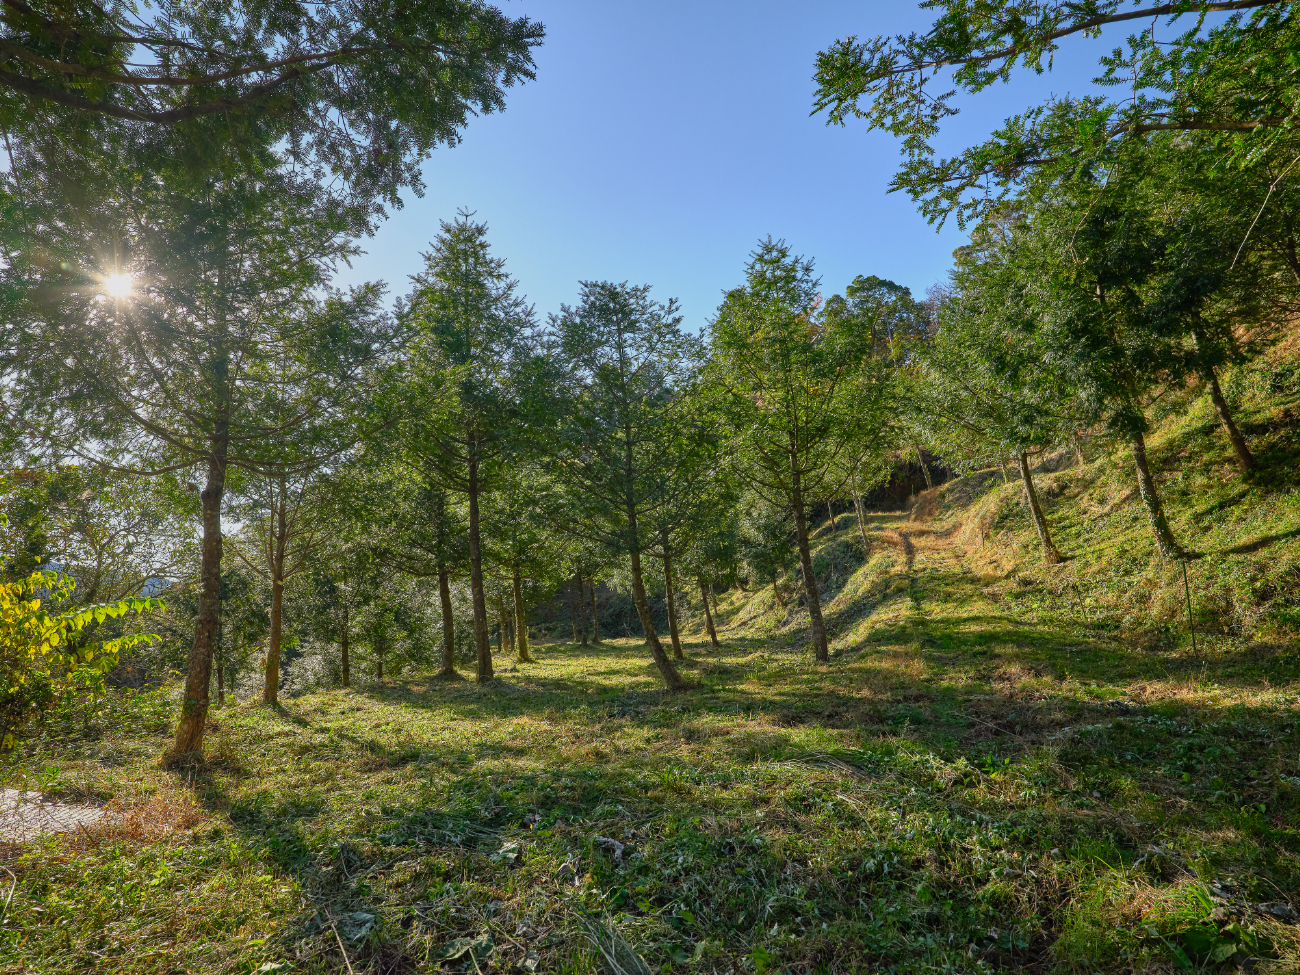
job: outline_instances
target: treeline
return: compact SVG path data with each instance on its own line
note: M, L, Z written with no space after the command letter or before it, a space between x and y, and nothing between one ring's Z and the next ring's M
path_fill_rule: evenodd
M107 20L84 27L120 59L95 63L99 88L71 99L56 58L5 96L8 167L0 176L3 330L0 358L13 515L5 571L18 578L42 557L89 591L167 589L194 608L174 754L200 750L213 689L256 663L264 702L277 703L285 661L308 643L335 648L325 679L351 682L353 646L365 645L375 676L418 662L450 676L467 660L480 682L494 679L493 641L528 662L530 609L568 592L585 622L594 591L621 593L667 689L682 690L682 599L695 601L711 634L710 593L798 580L813 656L827 663L829 647L810 535L827 504L853 507L864 558L873 545L863 511L903 462L932 484L937 471L1014 464L1049 563L1062 558L1033 486L1034 457L1096 439L1132 452L1134 487L1164 557L1188 554L1168 522L1146 440L1152 403L1176 385L1200 384L1245 477L1263 463L1239 428L1219 377L1265 344L1271 324L1293 314L1300 280L1293 111L1291 4L1263 4L1161 42L1144 34L1101 62L1111 82L1135 73L1131 100L1060 99L1012 120L987 143L940 161L929 143L952 108L921 93L919 80L956 65L955 83L976 92L1016 67L1049 57L1058 38L1126 17L1120 5L1043 4L1032 30L1008 3L945 4L941 32L834 46L818 59L819 104L838 122L855 115L904 136L905 163L896 180L933 220L955 214L972 232L948 279L920 302L894 282L867 276L827 299L811 262L777 239L762 240L700 335L685 327L676 304L628 282L581 281L571 305L540 319L469 212L442 224L407 292L389 306L382 283L338 290L331 282L436 141L454 141L470 110L501 107L503 86L528 76L540 29L479 4L415 5L401 41L335 52L347 69L280 78L256 56L182 45L186 81L139 77ZM267 25L270 49L330 33L300 9L302 23ZM454 84L412 55L408 32L436 37ZM11 43L46 50L60 27L35 19ZM245 35L237 12L203 30ZM177 26L160 19L150 37L163 51ZM18 656L6 687L41 669ZM409 67L419 85L392 88Z

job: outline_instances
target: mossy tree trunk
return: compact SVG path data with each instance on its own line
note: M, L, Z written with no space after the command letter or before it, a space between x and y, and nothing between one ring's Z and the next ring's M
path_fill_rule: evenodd
M449 585L449 573L442 571L438 576L442 631L442 660L440 672L441 676L450 677L455 675L455 639L454 622Z
M180 717L174 735L172 754L178 758L201 751L209 704L211 669L220 602L220 571L223 547L221 513L228 448L228 425L223 416L216 425L212 439L206 484L200 496L203 528L201 557L199 610L194 639L189 656Z
M671 556L665 546L664 559L664 574L667 610L671 643L673 648L674 658L678 660L685 660L679 631L676 608Z
M1137 432L1132 437L1132 447L1140 494L1160 552L1165 558L1174 559L1182 558L1185 552L1174 537L1163 508L1162 502L1149 467L1144 434Z
M1021 451L1016 455L1027 501L1040 542L1046 564L1053 565L1061 563L1063 558L1051 539L1048 525L1035 488L1026 452Z
M1235 454L1238 464L1243 471L1251 471L1256 465L1255 458L1235 422L1226 399L1223 394L1216 373L1212 367L1206 367L1204 374L1216 413Z
M805 503L802 492L802 480L796 454L792 444L790 452L792 477L791 502L795 518L797 539L804 578L804 585L810 616L812 641L814 646L816 660L820 663L829 663L828 641L823 619L817 582L813 568Z

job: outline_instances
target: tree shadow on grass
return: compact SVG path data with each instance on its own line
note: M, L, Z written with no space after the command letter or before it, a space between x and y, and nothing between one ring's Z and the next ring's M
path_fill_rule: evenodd
M1214 554L1225 554L1244 555L1254 553L1276 543L1300 537L1300 528L1296 528L1289 531L1268 535L1217 550Z

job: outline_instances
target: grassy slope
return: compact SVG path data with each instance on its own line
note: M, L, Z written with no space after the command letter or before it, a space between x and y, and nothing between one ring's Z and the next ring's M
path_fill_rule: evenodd
M456 938L477 939L480 971L590 971L599 968L589 935L621 938L661 971L1108 971L1213 970L1256 956L1263 971L1300 969L1300 930L1250 906L1300 902L1300 670L1293 612L1300 518L1292 468L1295 403L1264 386L1269 364L1241 381L1248 431L1275 461L1274 475L1248 486L1231 472L1203 401L1174 399L1152 446L1165 468L1176 528L1207 556L1191 567L1203 640L1193 655L1179 616L1182 576L1152 558L1122 456L1046 476L1049 511L1071 563L1043 570L1016 493L994 473L945 486L908 515L874 517L872 557L863 566L850 518L819 538L836 659L828 670L810 666L794 600L778 610L769 591L723 599L723 651L692 642L688 667L704 687L678 698L662 695L642 649L628 640L593 649L554 644L487 689L463 682L390 684L297 697L274 713L250 704L223 709L203 773L166 773L157 767L171 705L164 695L138 697L102 721L113 733L51 737L25 761L29 773L56 764L62 790L108 799L125 816L114 825L10 853L17 888L0 928L0 972L314 972L427 970ZM476 970L467 954L446 967Z

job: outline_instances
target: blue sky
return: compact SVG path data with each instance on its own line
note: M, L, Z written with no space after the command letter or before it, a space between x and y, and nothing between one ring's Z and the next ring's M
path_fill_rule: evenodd
M404 294L439 223L466 206L489 224L493 246L543 316L574 300L581 278L651 283L657 299L679 298L689 328L696 331L714 313L723 291L741 282L747 254L768 233L815 260L827 295L841 290L858 274L876 274L909 286L919 295L946 275L953 249L965 241L954 223L939 233L919 216L907 196L885 192L899 159L896 141L886 134L826 126L823 117L810 117L814 54L839 37L926 29L932 18L907 0L806 0L796 3L761 0L662 0L638 3L605 0L508 0L505 10L543 21L549 36L537 54L538 80L510 90L505 112L472 120L459 146L437 149L424 168L428 191L389 218L340 282L384 279L393 293ZM1068 44L1051 75L1026 74L977 96L944 131L949 148L979 140L1006 117L1048 97L1087 89L1101 51L1096 41Z

